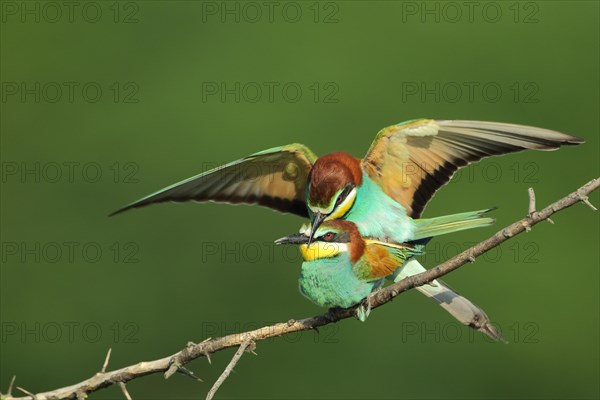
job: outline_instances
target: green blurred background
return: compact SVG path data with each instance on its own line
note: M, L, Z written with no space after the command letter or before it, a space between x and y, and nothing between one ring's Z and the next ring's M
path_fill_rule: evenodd
M503 121L545 127L585 137L586 145L548 153L523 153L487 160L464 171L438 193L425 212L425 217L496 206L497 227L459 233L433 241L423 262L431 267L527 213L527 187L535 186L539 207L558 199L599 174L599 7L596 1L477 2L473 3L367 1L250 3L177 1L79 2L71 8L59 3L3 1L1 35L2 233L0 389L4 392L14 373L18 384L35 393L85 380L99 369L109 346L113 348L111 369L172 354L187 343L323 311L303 298L297 289L300 260L295 249L273 248L272 240L297 230L302 220L261 208L210 204L159 205L110 218L106 214L133 200L176 181L261 149L293 142L307 143L318 155L338 149L364 155L378 128L417 117ZM598 214L581 204L554 216L555 226L545 222L447 277L446 281L487 311L511 344L492 343L459 324L432 302L412 290L372 314L366 324L351 319L321 330L258 343L257 356L246 355L217 394L218 398L480 398L599 398L599 251ZM206 383L175 376L166 382L160 375L135 380L127 386L135 399L203 398L234 352L228 349L213 356L211 366L202 358L189 365ZM123 398L117 387L94 393L91 398ZM590 198L597 207L600 203L597 192Z

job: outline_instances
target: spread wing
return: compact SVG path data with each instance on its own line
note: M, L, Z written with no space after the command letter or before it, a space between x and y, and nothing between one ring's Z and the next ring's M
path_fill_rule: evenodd
M396 269L400 267L411 257L422 253L413 246L406 244L398 244L368 239L366 239L364 252L360 259L353 265L353 271L358 278L364 280L369 281L381 279L392 274Z
M458 168L477 161L485 157L515 152L527 149L542 150L556 150L562 145L573 145L583 143L583 139L554 131L526 126L492 122L423 119L410 121L382 129L378 134L362 163L363 168L370 178L377 182L388 195L405 207L409 216L418 218L426 205L440 187L447 183Z
M291 144L286 146L269 149L249 156L182 181L143 198L112 213L114 215L127 210L152 204L170 201L175 202L195 201L200 202L209 201L236 204L257 204L283 212L293 213L304 217L308 217L305 201L305 191L309 173L317 157L312 151L302 144Z

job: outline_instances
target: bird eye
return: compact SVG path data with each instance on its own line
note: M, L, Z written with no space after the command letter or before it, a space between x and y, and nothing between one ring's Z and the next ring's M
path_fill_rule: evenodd
M337 198L336 201L336 206L340 204L348 195L352 189L352 187L347 185Z
M334 234L332 232L328 232L322 236L326 240L332 240L334 238Z

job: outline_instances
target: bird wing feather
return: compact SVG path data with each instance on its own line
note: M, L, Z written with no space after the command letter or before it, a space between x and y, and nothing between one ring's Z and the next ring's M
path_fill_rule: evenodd
M363 171L382 188L384 192L405 207L409 216L418 218L436 191L448 182L458 168L480 160L485 157L520 151L527 149L544 150L556 150L562 145L573 145L583 143L581 138L550 130L527 126L494 122L420 119L406 122L384 128L378 134L362 162Z
M112 213L111 216L130 209L163 202L208 201L235 204L256 204L284 212L292 213L304 217L308 217L305 201L305 195L308 176L317 156L306 146L298 144L289 145L268 149L195 176L170 186L126 206Z
M359 260L353 265L353 271L358 278L364 280L369 281L381 279L394 273L394 271L405 263L412 256L421 253L414 246L405 244L399 244L379 241L377 240L365 239L365 249L363 254Z

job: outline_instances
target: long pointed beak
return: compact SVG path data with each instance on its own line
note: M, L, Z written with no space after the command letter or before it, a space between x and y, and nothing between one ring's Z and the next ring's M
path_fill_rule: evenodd
M308 244L309 246L312 242L314 238L314 234L315 234L318 228L326 218L327 216L328 215L317 212L314 216L311 224L310 235L308 240Z
M309 241L309 237L304 234L300 233L296 233L298 234L294 234L286 236L276 240L274 243L278 245L283 244L305 244Z

